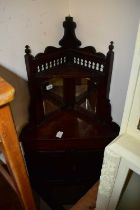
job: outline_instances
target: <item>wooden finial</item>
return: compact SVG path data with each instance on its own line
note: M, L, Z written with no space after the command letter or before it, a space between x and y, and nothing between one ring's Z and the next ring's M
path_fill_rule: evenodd
M65 19L65 21L63 23L64 30L64 34L63 38L59 41L59 45L64 48L77 48L81 45L81 41L77 39L76 35L75 34L76 23L73 21L73 17L69 16L68 15Z
M30 46L28 45L26 45L25 48L25 53L27 54L31 54Z
M115 42L111 41L109 47L109 51L113 51L114 47L114 43Z

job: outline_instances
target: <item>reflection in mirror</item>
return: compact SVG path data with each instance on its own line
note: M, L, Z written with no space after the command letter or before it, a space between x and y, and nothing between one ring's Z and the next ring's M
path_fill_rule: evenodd
M124 209L131 210L136 210L140 209L140 201L139 197L140 193L140 178L139 174L135 173L134 171L130 170L128 176L124 185L122 193L120 197L120 199L118 205L116 209L119 210L126 210Z
M87 82L89 78L84 78L80 79L77 79L76 82L76 95L77 97L86 92L87 90L87 86L88 88L87 83Z
M137 129L140 130L140 118L137 126Z
M50 101L46 99L43 101L44 113L46 115L47 115L57 110L58 108L58 106L57 106Z
M66 78L57 78L49 79L42 84L43 94L44 96L45 94L45 99L43 104L44 108L44 111L45 115L46 115L55 111L61 107L64 107L65 101L64 93L64 89L66 90L70 88L69 93L70 95L72 92L72 90L76 90L74 92L74 103L81 109L83 109L83 111L88 111L93 113L94 114L96 113L97 101L97 93L98 93L97 89L98 83L94 80L88 77L89 78L74 78L71 80L70 80ZM75 87L74 89L71 89L72 82ZM64 82L65 79L65 84ZM65 85L65 89L64 87Z
M47 115L59 109L59 108L62 104L63 90L63 80L59 78L52 78L54 79L49 79L42 84L43 91L43 95L45 95L46 96L43 102L44 112L45 115Z
M89 78L84 78L79 81L79 85L77 82L76 89L76 93L77 99L76 98L77 103L81 106L80 107L90 112L95 113L96 113L97 94L97 83L93 81Z
M49 84L53 86L52 87L50 90L52 92L62 97L63 97L63 79L59 78L54 78L49 80Z

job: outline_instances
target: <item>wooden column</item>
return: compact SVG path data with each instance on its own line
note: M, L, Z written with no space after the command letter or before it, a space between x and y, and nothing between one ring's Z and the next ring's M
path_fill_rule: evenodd
M11 176L15 185L15 187L24 210L36 210L35 204L30 184L25 165L20 146L15 128L10 108L9 103L13 100L15 91L13 87L0 77L0 140L1 148L5 157L10 173Z

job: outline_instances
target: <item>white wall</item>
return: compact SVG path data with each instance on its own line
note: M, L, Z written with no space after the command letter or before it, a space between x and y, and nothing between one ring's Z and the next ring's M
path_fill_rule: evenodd
M138 26L138 22L140 14L140 0L71 0L4 0L0 0L0 26L1 30L0 37L0 62L1 66L6 68L20 76L22 78L27 79L24 60L24 45L30 44L33 54L44 50L45 46L52 45L58 46L58 42L62 37L63 33L62 22L66 16L70 13L74 18L77 23L77 37L82 41L83 45L92 45L96 47L98 51L102 51L106 54L109 42L113 40L115 43L115 56L114 69L112 81L110 97L113 109L113 117L116 122L120 123L121 121L126 93L131 65L133 53L136 34Z
M24 49L26 44L31 45L32 53L34 54L44 50L45 47L49 45L58 45L58 41L63 34L63 30L62 23L65 17L68 13L68 1L66 0L16 0L0 0L0 44L0 63L11 71L15 72L22 77L26 79L27 78L26 73L24 59Z
M120 124L123 112L124 105L127 89L131 67L134 49L136 36L138 28L138 24L140 17L140 0L70 0L70 10L71 16L73 16L78 24L77 27L77 36L82 40L83 46L88 45L92 45L96 47L97 51L102 51L106 53L108 49L108 45L110 41L115 41L115 57L110 96L112 107L112 111L113 119Z
M59 41L63 34L63 30L62 23L65 17L68 13L68 1L66 0L7 0L0 0L0 76L4 77L4 78L14 86L16 90L16 96L14 101L12 102L11 106L16 127L16 128L19 133L22 127L28 120L28 112L29 96L27 88L27 82L25 81L27 78L24 59L24 49L26 44L30 45L34 55L40 51L44 51L45 47L49 45L56 45L57 47Z
M139 198L140 192L140 176L138 174L134 173L132 173L132 175L129 181L125 187L125 189L122 195L121 196L118 207L117 206L117 210L139 210L140 208L140 196Z

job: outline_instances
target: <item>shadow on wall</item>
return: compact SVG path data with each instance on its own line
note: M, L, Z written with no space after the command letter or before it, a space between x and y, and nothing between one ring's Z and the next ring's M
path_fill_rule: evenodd
M19 134L23 126L27 123L28 119L28 111L29 99L29 95L27 81L26 81L14 73L4 67L0 65L0 76L2 77L14 87L16 92L15 94L15 98L11 103L11 107L15 124L16 128L16 129L18 133Z

